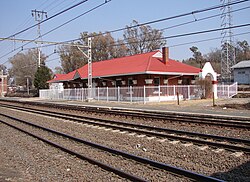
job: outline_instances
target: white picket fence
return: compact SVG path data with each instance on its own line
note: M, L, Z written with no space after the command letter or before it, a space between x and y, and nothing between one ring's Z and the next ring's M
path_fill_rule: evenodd
M166 101L177 100L177 94L179 95L179 99L182 100L200 99L204 93L204 92L199 85L172 85L170 86L154 86L132 87L133 86L127 87L104 87L92 88L91 99L99 101L106 101L129 102L141 102L145 103L150 102L157 102ZM77 100L84 101L88 99L88 88L76 88L72 89L56 89L40 90L39 93L41 99L62 100ZM236 94L237 94L237 88L235 91L235 86L226 85L222 86L218 86L218 98L230 97Z
M217 92L218 98L231 98L235 95L237 95L238 91L238 86L237 82L235 83L234 83L230 85L225 85L223 84L217 85Z

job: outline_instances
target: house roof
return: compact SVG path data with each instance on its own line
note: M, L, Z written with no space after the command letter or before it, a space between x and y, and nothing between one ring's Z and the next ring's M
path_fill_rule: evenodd
M153 74L188 75L198 75L201 69L170 59L165 64L162 59L162 55L160 51L155 51L146 53L129 56L108 60L97 62L92 63L92 78L104 77L117 76L125 75L144 74ZM48 81L52 82L65 81L67 77L70 81L73 79L75 74L79 75L81 79L87 79L88 65L86 65L74 71L77 72L71 72L65 75L60 75L55 79Z
M250 67L250 60L246 60L242 61L238 63L231 67L235 69L236 68L246 68Z
M75 70L71 72L70 72L67 74L55 74L54 78L53 79L48 81L48 83L56 82L69 81L74 79L74 75L76 74L76 70Z

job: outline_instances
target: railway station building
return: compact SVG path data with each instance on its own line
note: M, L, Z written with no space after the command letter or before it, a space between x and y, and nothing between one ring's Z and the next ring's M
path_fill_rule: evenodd
M67 74L56 74L52 80L48 81L51 91L45 91L41 92L43 98L71 99L84 100L89 97L97 100L116 101L141 101L145 102L149 101L163 101L181 99L190 99L201 98L202 90L199 85L196 85L196 81L200 78L204 78L208 75L212 75L213 86L213 90L217 92L217 75L213 70L210 63L206 64L203 69L194 67L169 58L169 49L165 47L160 50L129 56L107 60L92 63L92 90L88 91L88 64ZM217 93L215 93L215 98L217 98Z
M195 83L195 79L199 76L201 69L173 60L169 58L169 52L168 48L164 47L162 51L157 51L129 56L108 60L97 62L92 62L92 68L93 88L100 87L118 87L141 86L176 85L190 85ZM63 83L63 88L87 88L88 78L88 64L67 74L56 74L54 78L48 82L52 85L52 83Z

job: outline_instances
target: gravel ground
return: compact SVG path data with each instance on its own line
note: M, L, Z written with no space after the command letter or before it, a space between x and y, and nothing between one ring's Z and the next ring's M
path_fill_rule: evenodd
M141 177L149 181L167 181L165 180L172 181L181 181L181 180L177 178L177 177L167 173L166 172L162 170L156 169L147 165L141 165L140 163L108 153L95 148L84 145L76 142L72 142L72 140L67 139L51 134L48 133L38 129L34 129L33 127L28 126L24 124L7 119L9 124L10 122L13 123L17 126L36 134L37 135L50 140L66 147L83 155L94 159L97 160L114 167L119 168L131 174L133 174Z
M60 130L91 141L105 145L131 153L145 157L179 167L198 172L200 173L217 177L231 181L250 181L250 165L249 161L250 157L248 154L239 155L231 152L216 150L202 146L199 149L198 146L190 145L190 146L179 143L174 144L167 141L160 140L156 138L139 137L138 135L132 135L128 133L122 134L118 132L116 133L98 128L88 127L82 124L76 124L72 122L53 119L52 118L48 120L41 117L35 116L36 120L34 122L56 129L60 129ZM33 120L34 116L28 116L28 114L21 113L14 111L8 110L8 115L17 115L24 119ZM3 108L0 112L4 112Z
M250 131L246 129L245 130L243 129L231 128L220 126L222 127L211 125L201 125L193 123L185 123L175 122L160 120L154 120L138 118L133 118L133 119L125 117L112 115L108 115L93 113L84 113L79 111L73 110L59 110L61 112L78 115L82 115L92 117L103 119L111 120L115 120L125 122L129 122L133 123L146 125L159 127L171 129L176 130L180 130L194 132L206 134L217 135L228 137L231 137L245 139L250 140ZM24 106L27 107L42 109L52 111L52 110L58 112L58 110L59 109L50 108L46 107L28 106Z
M125 181L125 180L114 174L109 173L102 169L72 156L65 153L61 151L49 146L38 140L28 136L23 133L9 127L3 124L0 124L0 139L1 137L0 148L1 148L0 153L1 154L0 161L1 165L0 170L0 181L16 181L20 182L27 181Z

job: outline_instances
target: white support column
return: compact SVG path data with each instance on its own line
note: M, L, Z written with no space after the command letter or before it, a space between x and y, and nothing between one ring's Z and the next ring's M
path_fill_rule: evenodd
M218 95L217 88L218 84L216 82L214 85L213 83L213 88L214 98L217 99L218 99Z
M118 85L117 90L117 96L118 98L117 99L119 103L120 101L120 87Z

